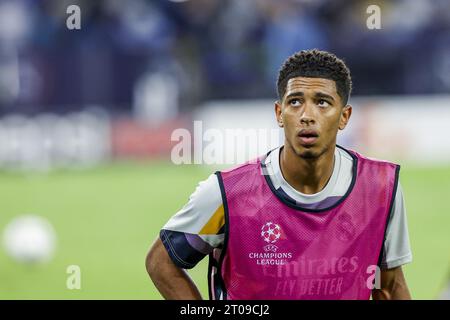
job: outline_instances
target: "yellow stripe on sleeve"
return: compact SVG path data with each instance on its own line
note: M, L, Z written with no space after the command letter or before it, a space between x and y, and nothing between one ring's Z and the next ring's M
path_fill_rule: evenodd
M225 222L224 217L224 210L223 205L220 205L208 222L200 231L199 234L210 234L208 235L215 234L213 235L218 234L219 230L221 229Z

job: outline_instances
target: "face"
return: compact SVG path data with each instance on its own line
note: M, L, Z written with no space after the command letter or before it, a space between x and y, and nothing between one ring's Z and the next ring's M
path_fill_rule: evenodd
M299 156L303 158L317 158L329 150L334 150L338 130L343 130L347 124L351 115L351 105L344 106L342 100L337 92L335 81L327 79L319 78L296 77L289 80L287 84L285 94L281 101L276 102L275 106L275 110L279 126L284 128L285 134L285 144L289 147Z

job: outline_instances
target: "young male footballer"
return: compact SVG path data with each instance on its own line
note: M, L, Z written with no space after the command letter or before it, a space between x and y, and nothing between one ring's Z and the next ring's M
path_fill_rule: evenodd
M399 166L390 162L373 159L336 145L337 132L345 128L351 117L352 109L348 102L352 86L350 73L344 62L331 53L317 50L308 50L296 53L287 59L280 70L277 83L279 100L275 104L276 120L285 133L284 145L255 160L229 170L217 172L199 184L186 205L168 221L147 255L146 264L147 270L156 287L165 299L202 299L199 291L184 269L192 269L204 256L209 255L209 299L371 299L411 299L401 266L412 261L402 189L399 183Z

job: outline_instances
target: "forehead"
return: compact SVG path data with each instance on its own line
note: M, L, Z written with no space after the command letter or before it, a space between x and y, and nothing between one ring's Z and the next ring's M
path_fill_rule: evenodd
M319 91L326 94L330 95L334 97L338 97L335 81L328 79L320 78L300 77L291 78L288 82L287 81L285 96L298 92L315 91Z

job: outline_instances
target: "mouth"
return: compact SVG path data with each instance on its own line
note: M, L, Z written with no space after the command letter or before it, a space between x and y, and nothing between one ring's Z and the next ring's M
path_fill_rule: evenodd
M300 141L300 144L304 146L310 146L314 144L317 140L319 136L319 135L317 132L317 131L310 129L302 129L297 135Z

